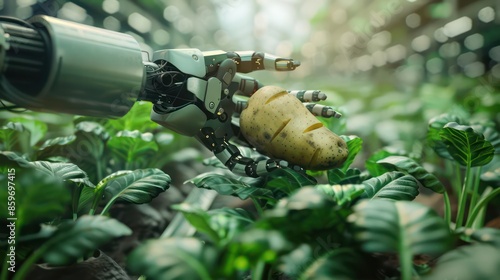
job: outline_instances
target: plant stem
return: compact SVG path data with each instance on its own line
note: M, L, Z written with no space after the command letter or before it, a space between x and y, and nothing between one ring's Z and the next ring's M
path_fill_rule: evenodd
M473 192L472 190L472 195L469 207L469 211L468 215L469 217L472 213L473 208L475 207L479 196L478 192L479 190L480 176L482 167L480 166L474 168L474 172L472 173L473 177L473 181L472 179L471 181L473 185L472 186Z
M106 185L110 180L114 178L115 177L109 177L111 178L107 178L103 179L99 182L94 190L94 196L91 208L89 212L89 215L94 215L95 212L100 201L104 190Z
M449 229L451 229L451 205L449 197L446 191L443 193L444 197L444 202L445 210L444 217L447 224Z
M98 177L97 180L98 181L102 180L103 178L102 166L101 161L99 158L96 162L97 176Z
M408 238L404 229L405 225L399 226L399 231L397 234L399 238L397 247L398 247L399 258L401 275L401 280L412 280L413 260L412 258L413 254L410 245L407 239Z
M406 246L405 247L407 248L401 248L399 257L400 263L401 276L401 280L411 280L412 278L413 265L412 258L412 253L410 249Z
M105 215L109 210L114 203L116 199L114 198L110 200L106 205L101 212L100 216L101 215Z
M73 216L73 220L76 220L77 218L79 201L83 188L83 184L79 183L74 189L73 195L72 198L72 206Z
M7 259L7 255L6 258L5 258L3 263L1 272L0 273L0 279L3 280L7 280L7 274L8 272L7 268L8 264Z
M471 228L475 229L479 229L479 228L483 227L485 217L486 213L486 207L482 207L479 211L478 215L477 216L474 220L471 226Z
M466 227L471 227L475 220L481 209L482 208L486 206L489 201L495 197L495 196L500 194L500 188L497 188L495 189L485 197L480 200L474 208L471 215L468 218L467 222Z
M101 199L103 194L104 188L108 181L107 180L103 180L98 184L94 190L94 196L91 208L89 212L89 215L94 215L95 212Z
M462 225L465 212L465 207L467 202L468 188L469 183L471 175L471 165L469 160L467 163L466 169L466 173L463 185L462 191L460 194L457 217L456 225L455 229L459 229Z
M412 271L413 275L412 273L413 277L413 280L418 280L420 279L420 275L418 273L415 269L416 268L412 267Z
M33 252L25 261L19 270L12 279L13 280L19 280L26 279L26 274L30 271L32 267L39 258L44 254L46 250L49 246L50 242L48 242L43 245Z
M461 178L461 174L460 165L459 165L452 161L446 159L445 163L447 171L447 172L452 180L451 184L454 194L458 196L460 193L460 186L462 185Z
M261 276L263 276L263 274L265 266L265 262L263 261L258 261L255 267L256 268L252 270L251 275L252 280L260 280L265 279Z
M256 209L258 214L259 214L259 217L262 217L263 215L264 210L262 208L259 202L256 198L252 197L251 198L252 200Z

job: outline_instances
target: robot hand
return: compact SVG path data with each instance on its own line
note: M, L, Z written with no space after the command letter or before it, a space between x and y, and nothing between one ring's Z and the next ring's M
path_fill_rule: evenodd
M220 51L202 52L196 49L171 49L156 51L151 59L142 52L138 42L130 35L79 24L45 16L36 16L26 21L7 17L0 17L0 98L32 110L55 112L110 118L124 116L138 99L154 103L151 119L163 126L184 135L195 137L216 155L229 169L238 174L257 177L278 168L289 167L298 171L304 170L279 159L255 160L243 157L237 147L229 143L232 136L237 136L238 126L236 115L246 107L245 102L237 101L237 95L250 96L263 85L254 79L238 74L261 70L290 71L301 65L296 61L259 52L228 52ZM302 102L314 102L326 99L325 95L317 91L289 91ZM329 107L311 103L304 105L311 113L325 117L340 117Z
M147 79L145 89L139 99L151 101L154 105L151 115L151 119L163 126L182 134L195 137L214 153L216 157L234 173L247 176L257 177L279 168L288 167L298 171L303 171L302 167L277 159L255 160L242 156L237 147L229 142L231 138L237 134L239 124L236 117L246 106L246 101L238 101L238 96L250 96L263 86L257 80L238 74L238 72L246 73L259 70L291 71L301 64L291 59L280 58L265 53L253 52L226 52L222 51L202 52L196 49L174 49L155 52L152 62L148 64ZM318 91L288 91L302 102L314 102L326 99L326 95ZM313 103L305 103L306 108L312 113L324 117L341 117L332 108Z

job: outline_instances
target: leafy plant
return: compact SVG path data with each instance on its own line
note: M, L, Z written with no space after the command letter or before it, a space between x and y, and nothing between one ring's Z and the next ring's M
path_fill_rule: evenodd
M35 121L29 122L19 118L0 129L0 135L3 139L1 148L10 150L0 151L1 164L0 168L3 172L0 178L2 185L15 185L15 212L2 211L0 215L5 219L14 215L16 219L16 252L23 252L17 255L16 261L22 264L12 279L24 279L34 264L41 260L53 266L68 265L85 259L102 245L117 237L131 234L131 230L119 221L106 216L111 206L118 201L139 204L149 202L160 193L167 189L171 180L169 175L156 168L117 171L99 181L96 186L92 182L103 175L112 162L107 160L120 153L107 149L106 143L109 137L103 126L97 123L88 121L77 122L74 135L58 137L42 141L46 128ZM0 198L7 202L12 193L3 187L0 191ZM0 279L7 279L7 266L8 262L4 262ZM10 249L5 237L0 245L2 252ZM131 152L140 153L141 147L128 147ZM92 179L75 162L93 174ZM7 236L12 233L1 231L1 236ZM103 206L99 216L94 215ZM72 215L67 215L71 208ZM91 214L86 216L84 210ZM140 136L133 134L131 138ZM9 177L3 175L13 173ZM29 144L35 144L33 149ZM32 160L37 158L46 160Z
M452 241L445 222L427 207L403 200L412 200L418 195L420 186L428 186L432 191L443 192L444 188L438 179L408 157L394 158L388 157L377 162L384 173L368 178L357 169L350 167L361 148L362 142L357 136L343 137L352 151L344 166L326 172L329 184L319 184L313 177L286 169L273 172L261 179L247 179L228 174L210 173L202 174L189 181L197 187L215 190L220 194L235 196L241 199L251 199L257 210L257 216L253 217L243 210L230 211L222 209L224 223L220 223L221 212L213 210L205 212L192 205L182 204L175 206L206 240L208 250L214 250L221 265L218 270L204 263L204 272L213 278L238 278L249 272L253 279L271 279L273 274L288 273L306 279L312 275L320 275L324 269L330 269L341 277L348 277L361 274L353 272L347 267L340 268L331 262L339 256L349 256L347 265L370 259L370 253L393 252L401 254L402 278L409 279L412 274L412 255L424 253L443 253ZM143 263L135 272L156 279L160 278L159 274L150 274L150 271L162 271L160 262L155 262L148 268L141 258L147 251L146 247L141 247L132 253L129 263ZM322 240L328 240L329 246L319 255L311 254ZM388 240L377 247L372 247L365 237L375 241ZM426 234L434 236L434 243L424 246ZM144 245L151 249L157 241L159 245L167 240L156 240ZM305 253L302 260L295 258L298 248ZM301 271L289 268L298 265ZM365 225L362 221L373 221ZM184 277L189 277L186 270ZM387 223L392 226L386 229ZM394 230L400 234L394 235Z
M123 170L129 170L153 168L163 168L167 163L177 160L174 154L195 144L193 139L185 139L181 136L158 128L157 124L149 120L149 115L151 108L147 103L136 103L126 116L116 120L108 120L86 117L78 117L74 119L70 133L55 136L47 134L47 125L42 122L32 119L28 113L25 117L18 117L7 119L6 124L0 128L0 150L16 152L31 161L41 160L55 162L69 162L75 164L84 171L92 182L99 181L111 173Z
M33 264L41 258L47 263L56 266L68 265L73 263L97 249L102 245L114 238L126 235L130 235L131 231L128 227L114 219L103 216L83 216L75 221L67 221L59 225L52 235L25 260L21 268L16 274L14 279L23 279Z
M102 181L95 187L88 180L85 173L75 165L70 163L56 163L41 161L29 162L13 153L3 152L0 155L4 157L6 166L16 166L15 171L22 174L16 181L16 206L15 210L16 224L16 236L22 240L22 236L37 235L41 236L36 244L30 243L31 251L20 270L16 274L14 279L22 279L33 264L41 258L51 265L67 265L85 256L113 238L131 234L130 229L116 220L103 216L112 204L120 199L134 203L146 203L168 187L170 181L170 177L158 169L138 170L131 172L120 172L118 176L113 176ZM79 199L83 188L92 190L94 203L89 211L92 215L102 199L102 194L108 187L110 196L105 207L100 216L90 216L84 215L78 218ZM51 224L58 227L50 233L41 235L40 223ZM72 219L64 215L66 209L72 205L73 211ZM0 190L0 197L7 201L7 188ZM7 185L7 177L1 177L2 184ZM7 276L5 264L4 265L2 280ZM1 216L6 218L8 213L2 211ZM6 242L2 247L9 246Z
M382 119L383 114L363 113L368 108L361 106L354 114L360 124L358 135L342 136L349 148L349 157L341 167L323 172L298 173L288 169L277 170L257 179L240 177L225 171L226 167L214 157L203 162L218 169L197 176L187 181L193 186L248 201L245 208L223 208L203 210L195 202L172 205L196 231L193 236L176 236L147 241L131 252L127 259L127 266L132 273L153 279L439 279L459 277L493 279L498 275L499 230L484 227L485 220L499 194L500 178L498 174L500 137L493 122L477 122L473 114L453 106L453 88L425 84L415 96L393 92L380 97L381 89L365 89L364 93L351 93L390 116L389 120ZM75 133L38 142L33 150L19 143L31 143L40 137L25 133L37 125L13 121L1 136L16 153L2 151L0 156L5 168L12 166L44 171L38 175L58 178L51 188L65 191L59 198L65 207L73 209L73 221L69 221L59 206L27 210L41 213L23 222L21 240L41 240L40 245L53 240L66 240L72 246L87 242L72 235L73 229L90 226L86 219L102 219L114 203L143 203L149 201L168 186L170 178L157 169L172 158L172 145L177 136L166 132L162 136L154 125L141 127L150 120L140 120L150 108L140 107L143 111L112 122L80 117L75 122ZM444 199L444 217L440 217L434 210L413 200L429 193ZM77 256L60 254L55 246L46 245L46 254L54 249L55 255L44 261L64 263L83 257L97 246L85 247ZM85 159L71 158L71 154L81 155L95 143L96 149ZM263 156L250 148L240 147L243 155L255 158ZM105 241L98 236L105 227L95 227L87 238ZM439 115L426 124L428 117L446 109L458 114ZM126 234L126 228L117 232L108 232L109 237ZM435 94L448 103L434 105ZM457 196L458 211L454 214L452 204ZM498 111L487 107L483 113L491 115ZM326 127L333 127L332 122L324 121ZM428 128L426 140L421 137Z
M450 235L446 223L430 209L421 205L404 201L373 200L371 201L363 201L356 205L354 214L349 217L353 224L353 228L354 237L359 243L362 249L367 252L396 252L399 256L399 260L401 268L401 279L412 279L412 259L415 254L439 254L448 250L450 245Z
M445 124L445 121L452 119L459 120L458 118L447 115L443 115L438 118L431 120L430 124L429 138L438 155L447 160L452 161L456 165L457 177L460 173L459 167L465 167L465 173L463 181L458 176L454 184L463 184L460 189L457 185L454 189L458 191L459 199L455 229L457 229L463 226L467 202L469 201L468 219L465 224L466 227L471 227L476 223L475 227L479 227L481 224L480 220L476 220L479 211L485 206L484 204L500 193L497 189L483 197L481 201L481 205L477 204L480 196L479 189L481 171L481 167L492 161L495 155L495 150L492 144L486 139L482 133L478 133L473 127L466 125L461 125L453 121ZM484 130L484 127L478 126L478 130Z
M493 188L485 188L481 196L477 185L472 184L463 191L463 196L470 196L473 203L466 224L467 229L460 226L453 227L451 223L452 210L447 187L438 176L424 168L423 155L388 148L380 150L367 158L365 171L352 166L361 153L363 141L357 136L341 136L347 143L351 152L345 164L339 168L321 172L302 174L286 169L272 172L259 179L248 179L221 172L208 172L189 180L195 187L214 190L221 194L252 201L257 213L252 215L241 209L199 210L195 205L181 204L174 206L197 231L198 240L205 239L205 247L221 265L212 268L212 262L197 254L196 270L204 273L191 276L191 270L180 271L176 277L217 278L231 279L249 277L253 279L277 279L282 276L300 279L328 279L335 277L340 279L369 278L381 273L381 277L408 279L421 277L435 279L457 275L449 272L452 265L482 252L493 253L497 240L498 230L482 231L476 223L474 234L471 227L488 204L498 192ZM459 118L444 116L432 123L427 143L447 161L475 168L494 160L494 149L490 142L498 143L496 133L489 133L489 139L481 138L477 126L467 128L448 123ZM158 244L174 244L167 239L152 240L132 253L128 263L140 263L134 271L153 279L163 279L168 275L151 273L162 271L162 260L144 261L142 257ZM430 208L413 201L423 188L445 199L445 214L443 219ZM454 236L458 236L467 242L481 243L454 250ZM427 256L439 259L436 266L430 262L417 264L416 260ZM384 258L397 258L393 272L384 265ZM493 275L494 270L485 263L477 266L487 271L485 275ZM213 158L205 163L225 168ZM186 242L193 237L175 237L176 242ZM479 185L480 173L468 181ZM190 261L183 259L181 266L190 265ZM360 266L366 267L363 271L358 271ZM248 155L259 156L247 151Z

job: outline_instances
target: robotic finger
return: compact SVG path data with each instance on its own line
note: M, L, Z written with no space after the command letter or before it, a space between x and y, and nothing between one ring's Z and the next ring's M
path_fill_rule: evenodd
M335 118L339 118L343 116L339 113L340 112L335 111L332 107L314 103L304 103L305 106L313 115L328 118L334 117Z
M274 55L268 54L269 53L257 52L246 51L244 52L233 52L239 57L241 68L239 72L246 73L251 72L257 70L262 70L289 71L293 71L296 67L300 66L300 62L289 58L280 58Z
M336 111L330 106L323 105L314 103L304 103L304 105L308 111L312 113L315 117L316 116L327 118L331 118L332 117L337 118L341 118L342 114ZM240 101L236 101L235 112L236 113L240 113L248 106L247 101L243 101L239 100Z
M318 90L288 90L288 93L294 96L302 102L316 102L326 100L327 98L326 94L325 94Z

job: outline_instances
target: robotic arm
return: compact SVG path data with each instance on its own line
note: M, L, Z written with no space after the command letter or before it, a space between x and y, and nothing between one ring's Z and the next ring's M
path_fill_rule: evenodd
M46 16L37 16L25 21L12 18L1 17L0 23L0 97L22 107L34 110L58 112L103 117L120 117L126 114L133 104L142 88L145 78L143 61L140 46L132 36L70 22Z
M142 52L136 40L129 35L74 23L46 16L36 16L26 21L4 17L0 18L0 97L22 107L34 110L47 111L111 118L121 117L127 113L135 101L142 100L152 102L151 120L178 133L196 138L209 149L234 173L254 177L258 177L277 168L289 167L299 171L303 169L278 159L268 159L257 161L242 156L237 147L229 143L239 125L232 120L233 114L239 114L246 106L245 101L238 101L237 95L250 96L263 85L254 79L240 74L259 70L292 71L301 64L295 60L252 51L236 52L214 51L205 52L195 49L171 49L155 51L151 59ZM314 102L326 99L325 95L318 91L289 91L302 102ZM310 103L305 107L314 114L326 117L341 117L338 113L327 106Z

